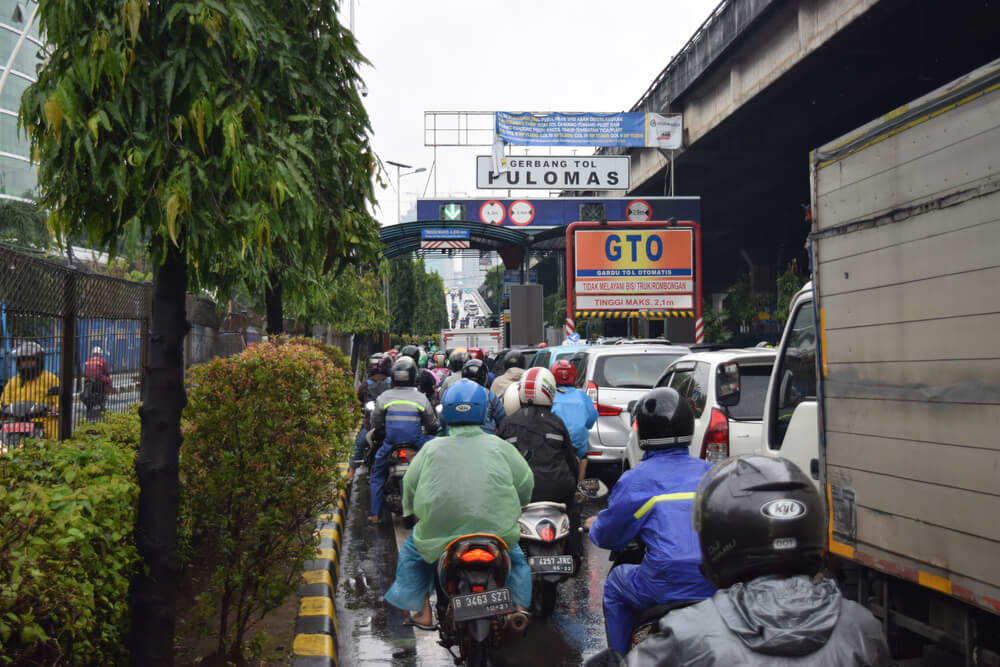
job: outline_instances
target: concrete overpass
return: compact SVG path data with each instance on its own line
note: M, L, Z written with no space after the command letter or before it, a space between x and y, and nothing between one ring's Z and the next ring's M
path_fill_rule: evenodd
M692 38L655 79L631 110L684 113L684 149L675 154L675 195L701 195L707 292L722 290L752 262L756 283L773 292L774 278L795 258L803 268L808 264L803 248L807 229L805 205L809 202L808 151L957 77L1000 55L1000 3L981 0L729 0L722 2ZM668 159L656 149L631 149L633 194L662 195L669 183Z

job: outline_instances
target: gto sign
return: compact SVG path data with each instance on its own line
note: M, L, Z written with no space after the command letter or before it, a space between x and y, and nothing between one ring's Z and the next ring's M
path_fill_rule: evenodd
M543 189L552 190L567 189L590 190L627 190L630 185L630 156L589 156L585 157L567 156L522 157L508 156L501 159L501 171L496 173L492 156L477 156L477 189Z

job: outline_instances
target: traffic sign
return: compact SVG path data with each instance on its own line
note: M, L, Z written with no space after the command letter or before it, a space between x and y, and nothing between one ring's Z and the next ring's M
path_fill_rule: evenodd
M535 209L531 202L523 200L517 200L512 203L510 207L509 214L510 220L516 225L521 226L530 225L535 216Z
M629 221L634 222L643 222L651 220L652 212L652 207L645 200L634 200L629 202L626 208L626 216Z
M440 219L447 220L465 220L465 205L458 203L444 203L440 209Z
M490 200L483 203L480 209L480 219L484 224L501 225L506 215L506 210L502 203L494 200Z
M622 155L580 157L572 156L522 157L508 156L501 159L501 172L494 171L493 156L477 156L477 189L546 189L627 190L630 184L630 157Z
M562 197L546 198L515 199L485 198L453 199L419 199L417 205L417 221L430 221L447 219L443 212L446 205L453 204L466 207L457 218L463 220L482 220L484 223L535 228L542 227L561 227L586 218L581 216L581 206L589 204L599 204L604 206L605 214L602 219L611 222L628 220L626 209L630 203L637 201L635 197ZM699 221L701 217L700 210L700 199L696 197L675 197L647 196L640 200L652 208L651 220ZM535 213L527 226L511 219L510 208L517 201L529 202ZM499 216L491 213L484 219L476 214L488 202L496 202L496 206L491 205L487 210L499 211L502 206L506 213L500 223L492 222Z

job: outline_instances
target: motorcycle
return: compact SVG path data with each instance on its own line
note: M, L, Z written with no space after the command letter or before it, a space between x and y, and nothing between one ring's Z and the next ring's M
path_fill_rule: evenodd
M92 419L100 415L105 409L105 402L107 397L107 393L105 383L97 378L85 378L80 398L86 409L88 419Z
M504 586L510 567L510 559L503 541L494 535L484 534L471 534L458 538L448 545L438 562L435 575L440 642L454 657L456 664L464 664L468 667L483 667L487 665L492 651L498 646L501 633L506 626L520 633L527 627L528 618L524 613L516 611L510 590ZM457 657L452 651L452 647L459 648Z
M371 418L375 408L375 401L367 401L363 407L363 423L364 427L367 431L365 438L365 446L362 453L362 461L366 469L370 472L373 468L375 455L378 448L373 439L373 434L371 430Z
M419 451L412 443L396 443L389 452L387 477L384 489L384 502L391 512L402 515L402 481L410 463Z
M518 521L521 535L520 543L532 572L532 613L542 617L549 617L554 610L557 596L557 585L573 574L576 568L573 556L569 554L568 539L570 532L570 522L565 503L541 501L525 505Z
M19 401L7 405L0 408L0 418L4 419L0 429L0 454L4 454L13 449L20 447L25 438L44 438L44 428L42 422L34 420L49 416L50 408L49 404L30 401Z

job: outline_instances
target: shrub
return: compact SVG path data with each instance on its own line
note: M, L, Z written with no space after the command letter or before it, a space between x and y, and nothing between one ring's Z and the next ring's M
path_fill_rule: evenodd
M139 437L139 418L134 414L109 416L111 423L85 427L67 441L30 441L0 459L0 663L29 664L112 665L124 661L124 641L129 621L128 597L129 581L139 558L132 539L138 488L133 466Z
M317 514L334 500L337 462L346 460L350 450L349 436L360 418L350 375L340 351L307 339L280 339L252 346L235 357L216 360L191 370L192 387L185 412L184 441L181 453L182 493L182 541L210 571L207 589L198 597L199 608L218 630L217 655L239 661L248 629L296 588L304 560L315 556L314 524Z

